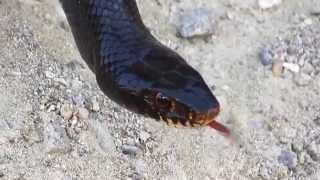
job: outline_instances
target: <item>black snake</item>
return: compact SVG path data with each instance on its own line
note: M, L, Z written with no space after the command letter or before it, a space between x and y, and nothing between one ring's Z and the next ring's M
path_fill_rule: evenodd
M112 100L132 111L166 122L168 125L179 126L199 127L208 125L227 135L229 134L229 130L215 120L220 111L220 107L219 103L206 84L201 76L195 69L188 65L184 59L178 54L161 43L156 39L152 35L141 19L135 0L60 0L68 21L71 27L73 35L81 55L91 70L95 73L97 82L102 91Z

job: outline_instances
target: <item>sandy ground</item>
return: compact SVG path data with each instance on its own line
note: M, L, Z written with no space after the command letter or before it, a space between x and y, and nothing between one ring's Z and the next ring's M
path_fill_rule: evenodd
M264 11L259 9L255 0L246 1L238 0L188 0L174 1L168 0L146 1L138 0L139 7L144 20L154 35L164 43L178 51L194 67L201 73L222 104L221 121L231 128L234 134L234 141L229 141L210 128L196 129L176 129L129 112L110 101L98 88L93 75L80 57L74 44L70 30L55 2L44 0L0 0L0 179L62 179L66 180L97 179L193 179L197 180L226 179L320 179L320 76L316 71L301 83L296 83L295 79L300 77L301 73L286 71L278 77L273 76L270 67L261 65L259 57L262 48L278 41L294 39L296 34L304 33L306 38L316 38L311 44L315 50L308 53L314 62L320 61L320 17L312 14L315 10L320 12L320 0L285 0L280 6ZM173 9L188 9L197 7L205 7L214 13L217 25L215 34L205 39L197 38L190 40L176 37L176 30L171 20ZM313 69L320 69L320 64L313 63ZM308 49L302 42L300 48Z

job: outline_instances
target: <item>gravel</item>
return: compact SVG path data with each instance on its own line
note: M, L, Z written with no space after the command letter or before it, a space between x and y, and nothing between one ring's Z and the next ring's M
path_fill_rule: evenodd
M210 128L192 129L175 129L150 119L132 113L117 105L105 96L98 87L94 77L81 58L72 38L70 30L61 11L53 6L58 1L42 0L1 0L0 17L0 179L178 179L293 179L318 179L320 166L319 130L320 104L319 90L320 86L319 17L312 12L320 5L318 0L302 1L294 0L272 5L270 9L262 11L257 6L257 1L192 0L176 1L167 0L151 1L138 0L142 17L155 36L162 42L175 49L201 74L221 103L222 110L219 120L231 128L235 138L232 143ZM276 79L271 72L274 62L280 62L279 75ZM299 71L290 70L282 66L287 63L299 66ZM176 37L178 31L184 37Z
M305 86L309 85L312 81L320 72L320 54L319 47L320 47L319 24L305 23L311 21L310 18L306 18L302 23L304 25L300 25L292 30L290 37L280 37L273 43L267 47L263 48L260 52L260 57L261 63L265 66L277 62L282 62L284 68L294 73L294 82L299 86Z

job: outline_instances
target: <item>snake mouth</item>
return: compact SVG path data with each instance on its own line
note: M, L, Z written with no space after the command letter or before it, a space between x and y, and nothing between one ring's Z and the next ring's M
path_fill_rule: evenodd
M211 108L213 109L209 110L208 114L208 118L206 124L208 126L218 131L224 135L224 136L229 137L231 133L229 129L225 126L217 121L218 118L217 118L220 111L220 109L218 108Z
M210 109L207 113L200 113L196 115L194 119L192 119L192 114L189 114L189 119L181 118L183 119L176 118L172 118L164 116L159 115L160 120L164 122L166 122L167 125L177 127L175 128L186 127L194 127L192 128L208 126L218 131L223 135L226 137L230 137L231 133L229 129L225 126L217 121L220 110L220 107Z

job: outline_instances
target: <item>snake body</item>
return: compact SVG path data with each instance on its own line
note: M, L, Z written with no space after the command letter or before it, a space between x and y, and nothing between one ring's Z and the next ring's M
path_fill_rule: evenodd
M229 132L227 128L215 121L220 109L219 103L208 87L199 73L187 63L181 56L158 41L150 32L143 22L140 16L137 5L135 0L60 0L73 34L76 43L82 57L95 75L98 84L100 88L110 99L132 111L166 122L168 125L181 126L198 127L208 125L224 133L228 134Z

